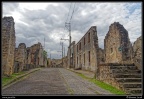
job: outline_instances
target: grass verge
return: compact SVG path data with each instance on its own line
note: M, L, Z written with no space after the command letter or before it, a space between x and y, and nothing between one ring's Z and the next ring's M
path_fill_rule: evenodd
M100 81L93 78L89 78L84 75L80 73L78 73L76 74L83 78L88 80L93 83L102 88L109 91L114 94L119 95L126 95L126 93L125 92L114 87L110 85Z
M31 73L40 69L41 68L36 68L38 69L35 69L31 71L22 71L17 73L13 73L10 77L2 77L2 87L3 87L13 82L14 82L27 75L30 73Z
M21 72L12 74L10 77L2 77L2 86L6 85L13 80L19 76L26 73L27 72L23 71Z

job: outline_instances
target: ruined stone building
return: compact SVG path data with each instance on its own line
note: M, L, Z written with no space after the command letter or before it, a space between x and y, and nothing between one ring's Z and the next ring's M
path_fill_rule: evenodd
M132 45L129 39L128 33L126 29L118 22L114 22L114 23L110 25L109 30L105 37L104 42L105 59L105 62L108 63L115 63L130 62L132 61Z
M134 43L133 46L133 60L134 64L138 67L138 69L142 70L142 37L141 36L138 38L137 39Z
M141 94L142 92L142 74L140 69L139 71L137 67L139 67L141 62L140 63L141 57L141 46L140 42L141 42L140 38L135 42L132 50L132 45L130 42L127 30L118 22L114 22L114 23L110 25L109 30L104 40L104 60L105 62L103 64L99 64L97 72L98 77L96 78L115 87L124 91L129 94ZM137 61L138 58L138 62L133 62L133 60ZM137 65L136 67L136 63L138 63ZM134 54L132 53L135 52Z
M127 30L118 22L114 22L114 23L110 25L109 30L105 37L104 42L104 49L98 47L98 40L96 26L92 26L87 32L80 40L76 45L74 41L71 43L69 48L68 51L68 63L71 68L78 69L93 71L94 71L95 75L96 78L101 81L111 85L126 92L127 93L141 94L142 92L142 80L141 67L142 59L141 54L142 56L141 43L141 37L140 37L134 42L133 49L129 38ZM74 65L73 61L75 61ZM70 52L71 49L71 54Z
M99 57L98 55L99 60L99 64L101 64L105 62L104 58L105 59L104 53L104 49L100 48L98 50Z
M44 67L48 67L48 62L47 57L44 57Z
M14 62L14 58L15 42L16 38L15 33L15 28L14 23L15 25L13 17L5 17L3 18L2 19L2 75L5 75L10 76L13 72Z
M75 45L75 41L73 41L70 45L70 47L68 49L68 54L67 52L68 56L67 54L68 58L67 56L68 60L68 68L74 68L75 66L75 50L76 52ZM71 53L70 54L70 52L71 52Z
M43 61L44 61L43 55L44 57L43 52L43 48L41 43L40 42L37 44L38 48L38 52L36 52L36 55L38 53L38 55L36 59L38 59L36 61L38 62L35 64L40 66L44 65Z
M27 59L27 52L25 43L20 43L18 47L19 48L15 48L15 57L14 55L15 59L14 58L15 62L15 70L14 68L15 72L19 72L25 69L26 69Z
M52 59L51 63L52 63L51 67L58 67L62 66L62 59Z
M28 48L27 47L28 57L28 64L30 64L34 66L34 67L43 66L44 64L43 50L41 43L37 43L39 44L35 44Z
M97 69L98 65L98 56L97 58L98 54L99 47L98 44L98 40L96 26L92 26L80 40L75 46L76 49L75 54L75 68L80 68L84 70L95 71Z
M31 54L30 47L28 47L26 48L27 52L27 64L31 64Z
M44 51L42 47L41 43L35 44L30 47L26 48L26 45L24 43L20 43L18 47L19 48L15 48L15 42L16 38L15 33L14 21L13 17L4 17L2 20L2 75L5 76L9 76L14 72L19 72L23 70L26 70L40 66L44 66L47 67L47 56L44 57Z
M44 49L43 54L44 67L48 67L48 61L47 57L47 53Z
M18 47L18 48L15 49L15 72L18 72L24 70L29 70L29 69L45 65L47 66L47 64L48 63L44 62L43 49L41 43L35 44L30 47L27 47L26 49L26 45L24 43L20 43Z
M52 66L52 62L51 58L46 59L48 60L48 67L52 67L51 64Z
M63 58L63 67L66 68L67 68L68 64L68 57L66 56L64 57Z

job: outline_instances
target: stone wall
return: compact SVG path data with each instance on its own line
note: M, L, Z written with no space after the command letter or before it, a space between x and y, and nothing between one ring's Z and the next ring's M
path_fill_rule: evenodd
M47 59L48 63L48 67L51 67L52 63L51 59L49 58Z
M5 76L3 75L10 76L14 71L14 58L15 42L16 39L15 34L15 30L14 23L15 25L13 17L5 17L3 18L2 19L2 75Z
M123 89L120 83L118 82L117 81L114 76L114 75L111 70L110 67L112 66L108 64L101 64L99 65L99 69L98 80L99 80L113 86L117 88L117 89L121 89L119 90Z
M118 22L114 22L114 23L110 25L109 30L105 37L104 42L105 58L105 62L108 63L121 63L125 61L127 61L131 62L132 58L132 44L130 42L127 30Z
M95 71L95 70L97 67L98 62L97 62L98 47L99 49L98 44L98 40L96 26L92 26L87 32L80 40L75 46L76 49L75 53L76 51L75 62L75 69L80 68L82 68L84 70Z
M23 43L21 43L18 48L15 49L15 63L16 61L15 66L15 71L30 70L28 69L35 68L41 66L43 66L43 64L47 64L43 61L43 49L41 43L35 44L30 47L27 47L26 49L26 45Z
M18 71L18 72L23 70L26 69L27 57L27 52L25 43L20 43L18 47L19 48L15 48L15 60L14 58L15 62L18 62L18 64L15 64L15 68L19 68Z
M41 43L37 43L39 44L35 44L28 48L27 49L27 50L29 54L27 55L29 55L28 58L28 64L30 64L34 66L34 67L43 66L44 64L43 50Z
M142 70L142 37L141 36L138 38L137 39L134 43L133 46L133 60L135 64L138 68L138 69Z
M31 62L31 54L30 47L28 47L26 48L27 52L27 64L30 64Z
M66 55L63 59L63 67L66 68L67 68L68 64L68 57Z
M52 65L50 66L55 67L62 67L62 59L52 59Z
M44 67L48 67L47 59L48 58L44 57Z
M26 70L40 66L41 66L45 65L47 68L47 59L45 56L45 60L44 62L44 58L43 49L41 43L35 44L30 47L26 48L26 45L24 43L20 43L18 47L19 48L15 48L15 42L16 38L15 33L14 21L13 17L5 17L3 18L2 19L2 76L9 76L14 72L18 72L24 70Z
M38 46L38 48L39 50L37 58L36 58L38 63L36 65L42 66L43 64L44 59L43 56L43 50L42 45L39 41Z
M75 41L74 41L70 44L70 47L68 47L68 68L74 68L75 67ZM70 50L72 50L70 51ZM71 52L71 53L70 52Z
M99 63L101 64L105 62L104 53L104 49L100 48L98 49L99 53Z

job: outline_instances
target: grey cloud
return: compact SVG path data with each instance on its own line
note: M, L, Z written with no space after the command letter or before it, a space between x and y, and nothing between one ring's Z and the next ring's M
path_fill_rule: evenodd
M67 30L63 33L61 33L63 28L65 28L65 22L67 18L71 2L67 3L61 3L60 2L58 6L55 6L51 5L47 6L45 10L31 10L25 9L25 11L21 11L18 3L6 3L2 6L4 6L3 15L11 14L11 12L16 11L20 13L22 17L19 20L29 25L25 25L21 23L15 23L17 43L21 42L26 43L27 46L30 46L39 40L43 45L44 41L44 36L45 38L45 48L46 50L50 49L49 53L59 50L61 46L59 44L60 40L56 40L59 38L64 37L62 38L67 37L68 39L67 35L70 33ZM139 36L141 31L137 30L142 28L132 28L134 29L129 28L131 25L130 21L135 19L134 27L135 26L139 26L138 22L140 22L139 17L135 18L135 15L130 15L133 17L130 17L128 8L126 8L125 4L120 5L122 4L115 3L111 4L112 3L89 3L77 2L75 6L75 8L73 16L71 22L71 26L72 40L74 40L79 41L81 38L88 30L91 26L97 26L97 33L100 47L103 48L104 44L104 40L105 36L108 31L110 24L114 22L114 21L118 21L119 22L127 28L129 33L133 33L130 35L130 40L132 41L137 38L137 36ZM74 6L74 2L73 1L71 8L69 16L67 21L68 23ZM57 57L62 54L58 52L58 56L54 54L52 57ZM82 11L85 11L86 15L82 16ZM68 47L69 42L67 42L66 44L65 42L65 47ZM129 19L124 18L129 15ZM136 38L132 36L133 35L135 36L137 34ZM129 6L131 7L129 3ZM54 37L51 36L53 35Z
M18 9L17 8L19 7L19 4L18 3L8 2L2 2L3 10L3 15L5 15L9 14L14 11Z

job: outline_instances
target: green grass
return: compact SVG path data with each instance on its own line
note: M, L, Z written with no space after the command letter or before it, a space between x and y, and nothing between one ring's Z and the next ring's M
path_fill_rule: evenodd
M24 71L21 72L12 74L10 77L2 77L2 86L6 85L7 84L13 80L17 77L25 73Z
M22 71L17 73L13 73L10 77L2 77L2 87L3 87L13 82L15 82L15 81L20 79L23 78L30 73L32 73L36 71L42 69L40 68L36 68L32 70L30 70L32 71L28 73L28 71ZM25 75L24 76L24 74L25 74Z
M119 95L126 95L126 93L125 92L114 87L110 85L100 81L93 78L89 78L84 75L80 73L76 73L83 78L88 80L93 83L104 89L109 91L114 94Z

